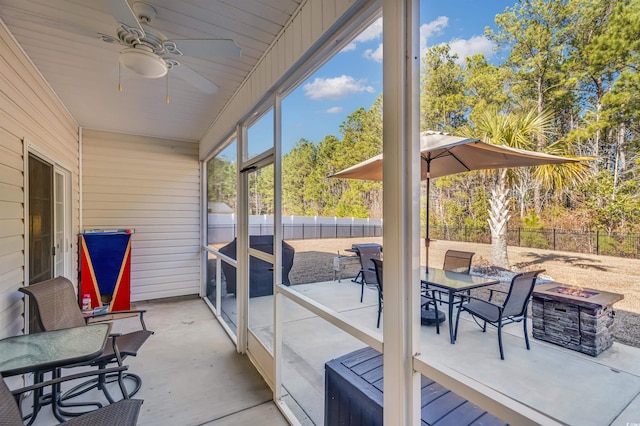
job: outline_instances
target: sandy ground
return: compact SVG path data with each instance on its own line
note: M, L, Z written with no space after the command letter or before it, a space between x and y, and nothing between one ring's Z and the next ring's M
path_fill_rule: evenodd
M551 277L555 282L623 294L625 298L614 305L616 315L613 330L615 341L640 347L640 260L632 259L515 247L509 247L508 252L510 263L515 270L545 269L544 275ZM286 241L296 249L293 267L289 275L292 285L304 283L332 280L334 276L333 269L333 257L339 254L352 254L344 251L353 244L364 242L376 242L382 244L382 238L367 238L365 239L338 239L296 240ZM472 264L486 266L490 265L491 245L443 241L433 241L430 246L429 261L431 265L442 265L446 250L453 249L476 252ZM359 268L349 267L343 273L343 277L354 277ZM421 258L423 263L425 259L423 246Z

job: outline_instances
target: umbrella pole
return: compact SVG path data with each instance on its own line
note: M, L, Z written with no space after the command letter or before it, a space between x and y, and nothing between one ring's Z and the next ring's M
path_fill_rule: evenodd
M429 231L429 179L428 177L426 180L426 226L425 249L425 266L428 267L429 265L429 246L430 244Z
M426 225L425 248L425 265L428 269L429 265L429 247L430 243L429 232L429 208L430 202L429 198L430 194L430 159L424 159L427 163L427 167L426 190Z

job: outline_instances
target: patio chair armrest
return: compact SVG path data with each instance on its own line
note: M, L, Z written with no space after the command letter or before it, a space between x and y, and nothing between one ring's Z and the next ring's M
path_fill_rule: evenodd
M506 295L509 293L506 291L501 290L497 289L489 289L490 292L489 299L487 300L491 301L493 297L494 292L496 293L500 293Z
M115 316L123 315L127 315L127 317L134 315L138 315L142 328L142 329L147 330L146 325L143 317L146 310L125 310L121 311L107 312L101 313L88 315L84 316L87 323L92 320L92 322L102 322L123 319L125 318L118 318Z
M474 301L482 302L495 307L501 310L502 310L503 306L494 303L489 300L469 295L461 295L462 301L469 300L476 300ZM462 303L461 305L462 309L464 307L464 303Z
M98 318L108 316L112 316L124 314L138 314L141 316L148 311L144 310L120 310L118 311L104 312L92 314L93 315L89 315L89 318ZM115 318L118 319L120 318Z

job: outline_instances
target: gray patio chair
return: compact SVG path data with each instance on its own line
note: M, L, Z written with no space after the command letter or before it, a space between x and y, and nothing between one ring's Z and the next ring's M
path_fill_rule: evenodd
M383 262L379 259L370 259L374 265L376 278L377 278L378 300L378 310L377 325L378 329L380 325L381 314L383 309Z
M135 399L126 399L97 409L65 422L64 425L71 426L132 426L136 425L141 405L144 401ZM0 378L0 423L4 426L24 426L22 415L17 402L20 401L21 395L26 392L41 389L45 387L57 385L66 378L42 382L32 386L11 391L7 386L1 375ZM77 377L82 375L74 375Z
M502 339L502 328L506 325L517 322L522 322L527 350L530 346L527 329L527 312L528 304L534 288L537 275L544 270L538 270L515 275L511 282L508 292L492 289L490 291L490 298L486 300L468 295L462 297L464 300L457 313L454 339L457 335L460 313L465 311L472 315L475 321L480 325L476 318L479 318L483 322L481 326L485 333L487 323L497 327L498 333L498 340L501 359L504 360L504 355ZM494 293L501 293L506 295L503 303L496 303L492 301Z
M18 289L29 296L36 313L36 321L40 331L49 331L86 325L89 318L109 319L112 313L91 316L86 318L80 309L73 285L69 280L63 277L58 277ZM143 317L145 311L137 310L119 311L116 314L125 314L138 315L142 329L119 335L113 334L109 337L102 355L88 363L72 365L68 367L84 366L88 365L100 369L105 369L108 364L115 363L121 365L126 356L136 356L139 349L153 333L146 329ZM115 401L108 391L106 384L117 380L122 391L124 399L134 395L140 389L142 381L140 377L134 374L122 372L115 375L101 375L68 391L60 398L64 401L81 394L93 388L97 388L102 391L109 402ZM127 392L123 383L124 379L133 380L134 386L132 392ZM96 405L92 403L65 403L70 406L83 405ZM60 370L55 373L60 375ZM59 406L65 406L64 402Z
M460 273L469 274L471 265L472 259L475 253L471 252L460 251L454 250L448 250L445 254L443 269L447 271L459 272Z
M353 248L359 256L361 267L358 276L360 277L361 291L361 302L363 301L364 287L367 286L374 289L378 289L378 280L377 282L375 271L371 269L375 266L371 261L373 259L381 260L382 246L378 244L364 243L366 244L354 244ZM357 277L353 280L357 282Z
M473 257L475 253L455 250L448 250L445 254L443 265L443 270L448 271L469 274ZM432 288L431 289L427 288L422 297L422 308L428 311L430 306L433 305L434 309L434 321L436 325L437 334L439 334L439 323L442 322L440 316L445 315L437 310L437 304L442 304L443 292ZM454 303L459 303L461 299L459 299Z
M249 298L264 296L273 294L273 265L253 256L250 256L249 266L250 270L249 277ZM282 245L282 280L284 285L289 286L290 284L289 274L293 265L295 254L295 248L283 240ZM273 235L250 235L250 247L266 253L273 254ZM223 261L221 265L224 275L226 283L226 292L236 294L236 278L237 274L236 267L229 264ZM234 259L237 259L236 253L237 249L237 239L235 239L218 250L223 254Z

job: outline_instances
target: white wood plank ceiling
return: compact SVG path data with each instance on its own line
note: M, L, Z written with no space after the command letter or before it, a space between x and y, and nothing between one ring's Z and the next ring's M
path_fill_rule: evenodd
M122 91L118 91L119 69L119 53L125 46L100 40L99 33L115 37L119 25L107 6L106 1L128 1L131 6L135 1L125 0L0 0L0 17L37 68L54 90L81 127L102 130L184 140L199 141L212 122L297 9L302 0L145 0L157 13L149 25L171 39L233 39L242 50L239 58L181 56L176 60L220 87L215 94L206 93L169 71L168 90L170 103L166 104L167 78L148 79L138 76L122 67L120 71Z

